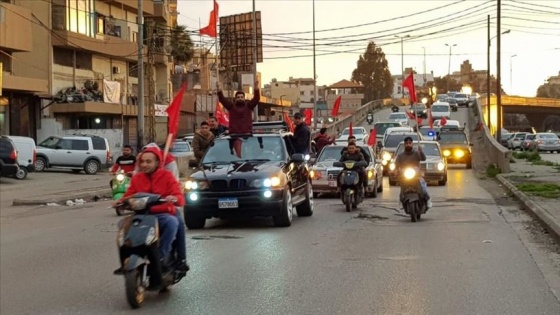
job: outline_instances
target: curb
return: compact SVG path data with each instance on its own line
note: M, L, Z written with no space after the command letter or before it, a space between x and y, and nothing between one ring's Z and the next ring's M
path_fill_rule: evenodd
M514 194L519 201L523 203L523 205L539 218L548 228L550 230L555 233L557 237L560 237L560 222L557 222L553 216L548 213L545 209L532 200L524 193L518 189L508 180L503 176L503 175L499 174L495 177Z
M62 196L57 198L39 199L14 199L12 205L15 206L26 206L41 205L45 205L49 203L53 203L64 204L68 200L83 199L87 201L91 200L96 196L104 197L107 196L111 196L111 188L104 188L95 191L91 191L86 193L78 193L71 195Z

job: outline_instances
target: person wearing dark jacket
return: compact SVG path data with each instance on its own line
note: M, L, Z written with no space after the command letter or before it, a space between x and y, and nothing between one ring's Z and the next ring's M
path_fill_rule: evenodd
M224 97L223 92L221 91L219 82L216 83L218 99L221 104L228 110L230 122L229 131L230 134L252 134L253 118L253 109L259 104L260 98L260 90L258 86L258 81L256 81L254 88L254 96L250 101L246 101L244 92L240 91L236 92L234 102L231 101Z
M328 145L336 143L335 142L335 138L334 136L328 137L326 133L327 129L328 128L321 128L319 134L314 139L316 147L317 153L318 155L324 147Z
M417 150L414 150L413 143L413 139L410 137L406 137L404 140L404 151L397 156L395 160L395 167L399 172L407 167L411 167L413 168L420 169L421 165L421 161L426 161L426 156L421 147L422 146L418 146ZM427 201L427 207L430 208L432 207L431 199L427 189L427 184L423 178L424 177L420 177L420 185L422 189L424 195Z
M192 142L192 146L197 163L200 162L206 151L211 144L215 137L213 133L209 130L209 124L206 122L201 122L200 130L196 132L193 138Z
M364 156L355 142L350 142L347 147L347 150L341 155L340 162L350 161L354 161L358 162L362 161L366 161ZM364 188L367 187L367 180L364 168L359 168L358 173L360 178L360 182L361 182ZM339 175L339 177L342 173L342 171Z
M224 126L219 124L216 118L212 116L208 118L208 122L210 129L210 130L214 135L215 138L219 137L221 135L227 131L227 128Z
M176 216L176 207L182 207L185 203L183 195L179 184L171 172L163 168L164 164L162 153L160 149L155 147L148 147L138 156L140 172L134 175L131 180L130 186L124 196L119 200L114 202L114 205L121 203L135 194L140 192L157 194L165 198L167 202L162 204L156 205L151 208L151 212L157 216L160 233L159 249L160 257L165 268L172 249L172 243L177 233L179 221Z
M296 126L294 130L294 133L291 139L295 152L293 153L307 154L309 153L310 145L310 130L306 125L302 118L303 118L299 112L294 115L294 122Z
M118 157L110 170L111 173L116 173L119 169L126 173L132 173L134 170L136 161L136 157L132 154L133 152L132 146L128 145L124 145L122 151L122 155Z

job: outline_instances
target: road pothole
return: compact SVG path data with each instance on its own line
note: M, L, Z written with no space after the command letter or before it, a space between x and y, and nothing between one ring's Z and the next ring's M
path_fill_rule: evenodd
M203 240L222 239L240 239L244 238L240 236L224 235L196 235L189 238L196 240Z
M379 221L388 220L388 217L386 217L374 214L362 213L360 213L354 217L357 219L358 219L370 221Z

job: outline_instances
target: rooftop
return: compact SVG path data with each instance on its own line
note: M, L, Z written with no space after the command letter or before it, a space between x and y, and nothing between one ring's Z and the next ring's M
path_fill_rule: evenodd
M348 80L344 79L328 87L334 89L355 88L358 88L365 87L361 84L356 82L352 82Z

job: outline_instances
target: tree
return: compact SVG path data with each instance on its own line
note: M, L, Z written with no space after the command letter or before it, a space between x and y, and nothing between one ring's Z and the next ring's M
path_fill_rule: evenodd
M560 84L551 84L547 83L542 85L537 89L537 97L555 98L560 99Z
M364 102L368 102L378 98L386 98L391 97L393 86L393 80L388 67L388 63L381 48L377 47L373 41L368 44L368 45L364 54L360 56L357 62L357 66L352 73L351 80L359 82L364 85L365 89L364 94Z
M178 25L171 29L171 42L170 40L171 56L173 57L176 64L183 64L189 62L193 58L194 54L193 43L184 25Z

